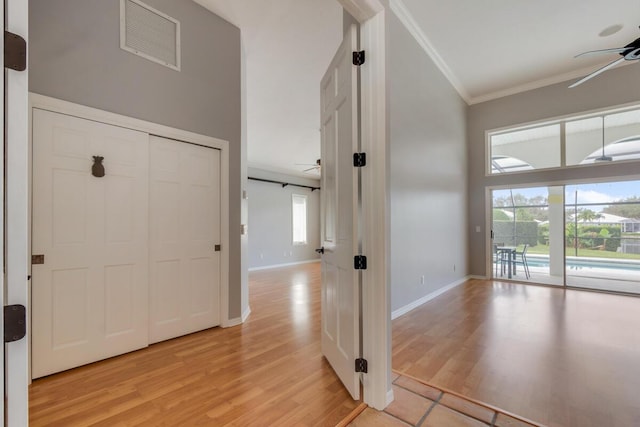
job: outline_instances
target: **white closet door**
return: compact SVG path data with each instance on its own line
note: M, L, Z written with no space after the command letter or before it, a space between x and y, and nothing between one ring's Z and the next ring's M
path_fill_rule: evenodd
M220 243L220 154L219 150L152 136L150 144L150 343L157 342L215 326L220 325L220 252L215 249Z
M44 264L33 264L32 303L33 322L32 339L32 373L35 378L145 347L148 339L148 134L41 110L33 110L33 217L32 254L44 255ZM92 176L93 155L104 157L105 176L100 178Z

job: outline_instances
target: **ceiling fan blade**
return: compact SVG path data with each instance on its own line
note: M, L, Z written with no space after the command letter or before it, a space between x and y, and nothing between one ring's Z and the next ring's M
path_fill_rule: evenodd
M319 169L319 166L316 165L316 166L303 170L303 172L307 172L312 170Z
M607 53L621 53L628 49L628 47L622 47L620 48L614 48L598 50L584 52L579 54L574 57L575 58L583 56L600 54Z
M596 71L588 75L569 86L569 88L571 88L575 87L596 76L619 64L620 63L625 61L624 57L612 62Z

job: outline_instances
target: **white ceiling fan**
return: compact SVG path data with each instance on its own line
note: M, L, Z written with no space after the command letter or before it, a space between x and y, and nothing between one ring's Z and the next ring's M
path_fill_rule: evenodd
M625 61L629 61L640 60L640 38L637 39L623 47L591 51L585 52L575 56L576 58L581 56L613 53L618 53L621 57L588 75L569 86L569 88L575 87L608 70Z
M312 166L308 168L303 170L302 172L310 174L319 174L321 171L321 159L317 159L315 164L301 164L297 163L296 166Z

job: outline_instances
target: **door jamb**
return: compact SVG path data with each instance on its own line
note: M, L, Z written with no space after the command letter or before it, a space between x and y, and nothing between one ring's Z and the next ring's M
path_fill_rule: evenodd
M362 242L363 254L367 256L369 268L362 271L363 295L363 309L361 315L363 319L363 356L368 362L368 373L363 376L363 401L378 410L384 409L394 399L391 384L391 325L389 259L390 226L389 217L390 208L389 187L388 116L386 93L386 58L385 49L386 13L384 5L378 0L337 0L360 24L360 49L366 50L366 62L361 67L361 125L362 151L367 153L367 166L362 169Z
M29 290L30 242L28 233L29 219L29 156L30 152L28 144L28 67L25 71L3 70L5 74L6 108L5 115L6 147L5 216L6 232L4 245L6 263L5 268L6 304L18 304L28 307ZM28 425L28 393L29 375L28 354L30 343L27 334L25 338L5 345L5 404L5 413L0 425L17 426ZM5 0L4 7L6 29L28 40L28 2L21 0ZM28 331L30 319L27 313L26 322Z

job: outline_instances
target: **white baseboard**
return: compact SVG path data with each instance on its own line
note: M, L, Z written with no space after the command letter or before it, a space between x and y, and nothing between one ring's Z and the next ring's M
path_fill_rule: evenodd
M263 270L278 268L299 265L319 262L322 260L318 259L314 259L312 260L308 260L296 262L280 264L265 266L257 267L253 267L248 269L249 272Z
M249 316L251 312L251 310L249 306L247 306L241 317L226 320L228 321L222 321L221 327L226 328L237 326L245 322Z
M486 276L476 275L470 275L469 274L468 279L486 280L490 279Z
M394 400L394 394L393 389L389 389L386 396L386 405L385 407L392 403Z
M244 312L243 312L241 321L242 323L246 322L247 319L251 313L251 309L250 306L247 306Z
M423 297L392 312L392 320L397 318L428 302L429 301L458 286L464 283L472 277L470 276L466 276L459 280L449 284Z

